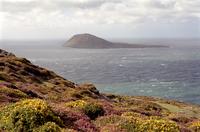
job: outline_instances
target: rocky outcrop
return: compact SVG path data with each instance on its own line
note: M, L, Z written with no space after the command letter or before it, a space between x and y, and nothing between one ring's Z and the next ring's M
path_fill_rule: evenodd
M13 56L15 55L11 53L4 50L0 49L0 56Z

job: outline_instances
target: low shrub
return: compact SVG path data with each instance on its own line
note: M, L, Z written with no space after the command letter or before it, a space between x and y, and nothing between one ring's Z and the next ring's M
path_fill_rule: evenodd
M191 122L193 120L189 118L184 116L175 116L170 118L173 122L174 121L178 123L182 123L185 124Z
M143 116L139 113L133 112L125 112L121 115L124 117L130 117L128 116L133 117L139 117Z
M133 116L134 114L130 112L131 113L125 113L121 116L116 115L112 115L110 116L97 118L97 119L95 122L96 126L97 126L101 128L105 126L106 127L110 126L114 126L119 129L123 131L130 132L179 132L180 130L178 125L174 122L167 120L165 120L153 117L154 118L147 119Z
M94 123L95 123L96 126L101 127L109 125L114 125L115 123L115 125L120 123L121 122L122 122L127 119L123 117L118 115L110 115L108 116L103 116L96 119Z
M1 87L0 85L0 93L7 94L8 96L20 98L21 96L21 98L25 98L29 96L28 95L21 91L17 89L15 89L9 88L5 86Z
M68 102L64 105L71 108L79 108L80 110L84 110L83 111L89 118L93 120L94 119L99 116L104 115L104 110L102 106L98 104L89 103L83 100L78 100L74 101Z
M0 80L5 81L9 81L10 79L8 75L4 72L0 72Z
M105 125L107 126L102 126L100 130L100 132L126 132L124 130L120 128L116 125Z
M76 130L65 128L66 129L62 129L61 132L78 132Z
M179 126L175 123L171 121L167 120L159 119L151 119L144 121L141 125L139 129L141 130L139 131L146 132L180 132L180 130Z
M84 113L91 119L93 120L94 119L98 117L99 116L105 115L104 114L104 110L101 105L95 104L89 103L91 104L86 104L83 108Z
M171 121L167 120L157 119L153 119L145 120L141 118L128 118L130 119L126 121L119 124L120 127L128 132L138 131L139 132L180 132L180 130L179 126L175 123Z
M195 121L197 122L193 122L189 127L191 129L195 132L199 132L200 130L200 121Z
M35 128L42 127L45 123L50 122L54 122L59 125L61 126L63 125L62 122L59 117L55 116L51 109L46 102L39 99L28 99L9 105L5 107L0 110L0 130L12 131L19 132L32 132Z
M141 131L140 127L142 122L140 118L137 118L131 117L130 116L126 118L127 119L119 123L119 127L127 132L143 132L143 131ZM147 132L145 130L144 132Z
M40 127L32 131L35 132L61 132L61 128L56 124L53 122L48 122L46 123Z
M86 105L88 103L83 100L77 100L75 101L68 102L65 104L67 107L76 108L84 108Z
M111 116L101 117L96 119L95 121L95 125L101 128L102 131L115 131L136 132L140 132L140 124L141 122L139 118L130 118L126 116L113 115L109 115ZM112 129L107 129L110 128Z
M89 122L91 121L86 119L82 118L84 119L80 119L74 122L75 129L78 131L87 132L98 132L98 130L93 123Z
M137 124L136 124L131 121L126 120L128 121L122 122L123 123L119 124L120 128L126 131L127 132L135 132L139 130L137 130L138 128Z

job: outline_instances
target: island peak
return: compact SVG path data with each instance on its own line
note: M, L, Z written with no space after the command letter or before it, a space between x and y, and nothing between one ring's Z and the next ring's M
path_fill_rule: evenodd
M168 46L158 45L152 45L136 44L121 43L115 42L111 42L102 38L96 36L88 33L85 33L81 34L77 34L73 36L68 40L64 46L73 48L77 48L94 49L98 49L115 48L161 48L166 47Z

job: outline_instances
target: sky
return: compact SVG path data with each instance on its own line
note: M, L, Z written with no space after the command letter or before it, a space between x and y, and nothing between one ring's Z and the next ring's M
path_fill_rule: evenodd
M89 33L106 38L200 38L200 0L0 0L0 39L65 39L75 34L85 33Z

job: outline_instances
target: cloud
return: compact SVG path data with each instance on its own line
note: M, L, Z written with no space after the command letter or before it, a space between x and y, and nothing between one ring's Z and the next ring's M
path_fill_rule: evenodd
M20 15L16 13L19 13L30 14L30 16L34 14L37 9L41 11L37 13L42 13L48 15L52 12L60 12L63 17L70 17L74 18L83 16L82 19L88 20L88 22L92 21L102 23L104 19L108 24L112 21L115 23L134 22L139 19L150 16L150 18L159 18L165 16L170 17L171 19L180 17L181 16L188 16L199 17L200 13L200 9L199 8L200 4L199 0L189 0L191 1L185 0L134 0L136 1L128 0L108 0L110 1L104 0L65 0L26 0L28 1L22 0L4 0L0 3L2 3L2 7L0 11L3 12L9 13L13 15Z
M2 0L1 3L3 8L1 9L0 10L4 12L10 12L17 11L15 12L22 11L30 11L34 8L39 8L47 10L59 10L73 8L87 9L92 8L97 8L106 3L115 3L122 2L119 0L109 0L109 2L106 0L55 0L34 0Z
M148 6L152 8L167 9L173 9L174 8L176 3L178 2L174 0L165 0L161 1L159 0L156 0L152 1L148 1L147 5L148 3L147 7Z
M9 13L24 12L30 11L35 8L36 8L38 3L35 1L12 1L5 0L1 1L2 8L0 10L2 12L11 12Z
M106 3L117 3L121 1L119 0L110 0L109 2L106 0L75 0L77 1L69 0L68 1L62 0L58 0L57 3L57 4L59 7L70 8L81 8L86 9L93 8L97 8L101 6Z
M128 25L127 30L134 29L140 25L145 25L142 27L146 27L151 23L161 24L164 23L170 25L170 24L187 23L189 22L197 24L200 18L200 4L199 0L0 0L2 6L0 9L0 18L2 27L4 27L4 30L13 29L19 30L23 28L32 29L36 28L41 29L41 28L45 29L52 28L50 29L59 28L70 29L79 27L84 26L88 28L95 27L99 27L103 26L110 29L115 28L120 26L124 28Z

